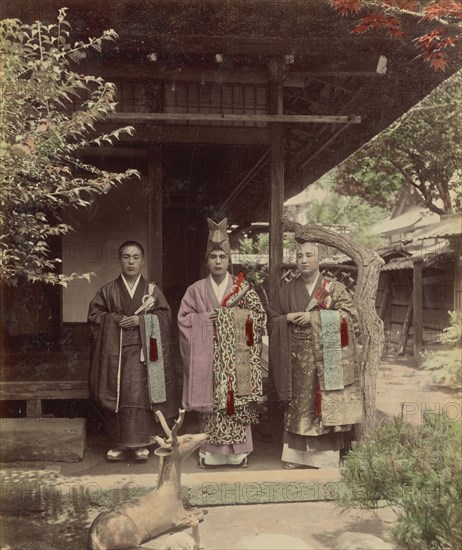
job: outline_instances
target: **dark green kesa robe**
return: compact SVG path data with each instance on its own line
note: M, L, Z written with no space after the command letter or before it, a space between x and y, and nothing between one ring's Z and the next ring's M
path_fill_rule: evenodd
M179 403L176 388L175 372L171 349L171 312L163 293L156 285L153 292L155 299L153 307L145 314L140 314L140 327L122 330L120 324L122 316L132 316L142 302L142 298L148 293L149 284L142 276L132 299L119 275L117 279L103 286L90 303L88 319L92 340L92 349L89 382L90 397L105 409L116 414L117 444L121 446L136 447L148 445L153 431L154 410L160 410L166 418L177 415ZM150 361L151 335L156 338L158 361Z

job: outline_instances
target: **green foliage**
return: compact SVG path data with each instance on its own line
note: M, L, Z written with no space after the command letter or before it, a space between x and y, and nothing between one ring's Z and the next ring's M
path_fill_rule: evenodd
M435 383L444 384L454 388L462 388L462 315L460 311L449 311L450 323L449 327L445 328L439 339L439 340L446 348L436 350L428 354L421 365L422 368L432 371L432 378Z
M381 238L372 233L371 229L374 224L388 216L387 211L377 206L372 206L359 197L354 195L348 196L343 196L335 192L332 182L327 178L318 186L330 192L323 199L310 201L306 208L306 212L309 223L327 226L345 226L349 229L351 238L358 244L365 247L374 248L379 247L382 242Z
M0 102L0 168L1 176L0 197L2 234L0 240L0 280L13 285L19 278L65 285L69 280L90 275L59 275L60 258L52 258L50 240L67 233L72 228L61 221L64 208L88 206L91 195L107 193L112 186L138 174L134 169L120 173L111 173L79 160L78 155L85 147L110 145L123 133L133 133L132 127L121 128L107 134L97 135L94 130L95 123L115 111L115 85L100 78L79 73L73 67L91 51L101 52L103 42L114 41L118 35L112 30L105 31L101 37L70 44L70 26L66 19L66 8L59 10L56 24L45 25L39 22L29 25L10 19L0 21L0 76L2 83Z
M265 255L269 255L269 233L260 233L253 237L243 237L239 243L240 251L242 254ZM297 244L292 233L285 233L283 236L283 248L286 253L292 253L295 251Z
M445 385L454 388L462 388L462 345L453 349L442 349L429 353L421 365L421 368L432 371L432 378L435 383Z
M239 241L240 252L243 254L269 254L269 233L259 233L255 238L249 237L244 237Z
M462 311L449 311L450 321L449 327L445 328L441 337L441 343L446 344L458 345L458 346L462 345Z
M398 417L385 422L373 432L369 439L356 445L346 458L341 474L343 483L339 496L339 504L345 508L356 507L374 508L384 503L394 509L399 518L390 530L390 537L399 548L417 549L426 548L431 549L460 548L462 544L462 520L460 513L462 506L462 432L460 420L452 422L446 415L426 412L421 425L415 426Z
M462 141L462 126L460 122L462 102L462 70L447 80L388 128L350 157L339 166L337 190L343 194L359 196L373 205L385 205L392 206L396 199L397 192L405 186L415 188L424 205L434 212L441 214L462 210L462 149L459 145Z

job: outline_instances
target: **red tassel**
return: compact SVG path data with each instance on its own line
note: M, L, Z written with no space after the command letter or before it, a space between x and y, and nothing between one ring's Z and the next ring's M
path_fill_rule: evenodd
M151 336L150 339L149 357L150 361L154 361L153 362L158 360L158 356L157 341L155 337Z
M321 412L322 398L320 386L318 381L318 384L316 394L316 401L315 414L318 418L319 417L321 416Z
M349 342L348 329L347 322L345 318L343 318L341 324L340 330L341 340L341 346L344 347L348 346Z
M228 385L228 389L226 398L227 410L227 416L232 416L234 413L235 408L234 407L234 392L233 392L231 380L229 380Z
M253 326L252 319L251 321L250 315L248 315L246 321L246 342L247 346L252 346L254 345Z

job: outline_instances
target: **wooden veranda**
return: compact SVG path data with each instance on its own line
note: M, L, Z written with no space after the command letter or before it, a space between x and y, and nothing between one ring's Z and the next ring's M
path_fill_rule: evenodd
M66 292L48 288L43 299L43 318L38 315L26 336L43 331L42 353L73 351L75 359L85 348L86 307L95 290L114 274L116 245L130 236L146 244L148 275L164 288L174 312L186 287L201 276L207 217L227 217L231 230L241 230L254 221L270 222L270 279L273 291L279 280L282 261L282 213L284 200L296 194L380 132L458 68L455 61L445 74L432 72L416 61L412 41L416 34L417 19L409 15L405 21L407 39L398 41L376 35L352 36L353 22L338 16L324 0L275 1L271 0L196 1L190 0L73 0L68 11L74 40L99 35L105 29L114 28L120 36L116 43L86 57L80 71L98 75L118 85L118 112L97 128L102 131L130 124L137 130L110 148L96 148L85 153L95 164L113 169L137 167L142 175L142 183L131 182L96 200L92 209L71 215L77 232L62 241L63 270L94 272L97 276L90 285L71 285ZM6 4L4 16L34 21L54 22L62 0L25 0ZM4 349L16 355L24 350L24 327L14 323L3 327ZM55 395L50 385L25 394L2 385L2 398L38 400ZM79 368L61 366L61 380L76 382L75 396L82 397L82 380L74 377ZM4 380L28 381L26 364L19 379L3 358ZM51 380L44 369L36 371L36 382ZM12 308L18 307L19 295L11 295ZM67 385L61 396L72 396Z

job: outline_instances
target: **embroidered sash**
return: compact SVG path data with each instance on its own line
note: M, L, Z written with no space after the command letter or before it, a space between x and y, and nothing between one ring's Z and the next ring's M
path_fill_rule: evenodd
M149 351L146 355L146 364L148 372L149 394L152 403L166 402L165 376L164 371L164 363L161 332L159 321L157 316L153 314L147 314L145 317L145 328L146 342L150 342L153 335L157 342L157 360L152 362Z
M323 344L324 372L324 384L326 390L338 390L344 388L343 374L342 355L340 328L340 314L338 311L321 309L320 311L322 346Z

